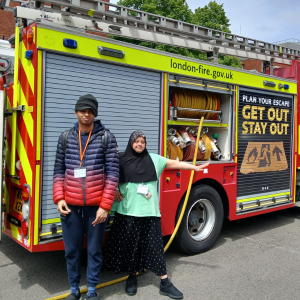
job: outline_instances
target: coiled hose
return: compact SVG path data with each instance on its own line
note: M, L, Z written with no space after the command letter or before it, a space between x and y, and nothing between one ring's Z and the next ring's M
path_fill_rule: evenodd
M178 107L196 109L211 110L215 110L215 111L220 109L220 101L218 95L214 93L191 90L177 89L173 89L173 106ZM206 120L212 120L217 118L217 114L211 113L200 112L188 111L182 111L178 110L177 116L183 118L200 119L203 115Z
M190 179L186 195L182 209L180 216L173 232L167 244L164 248L164 252L166 252L169 247L174 239L177 233L183 217L189 197L191 188L192 186L194 175L194 170L191 171ZM128 276L124 276L124 277L104 283L100 284L96 286L96 289L98 289L118 283L124 281L128 278ZM199 143L201 130L204 117L202 117L199 125L196 143L197 146ZM67 294L65 294L50 298L44 300L58 300L66 298L69 294L68 292ZM194 156L193 165L196 165L197 155L197 151L195 151ZM80 293L85 293L88 291L88 287L80 290Z

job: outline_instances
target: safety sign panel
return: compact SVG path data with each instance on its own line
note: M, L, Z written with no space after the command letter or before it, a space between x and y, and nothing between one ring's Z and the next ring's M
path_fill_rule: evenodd
M251 198L266 193L276 192L290 189L291 175L290 169L293 144L293 125L294 103L293 96L271 93L249 89L241 88L239 93L238 110L238 163L237 186L237 196L238 200Z
M288 166L284 149L283 142L282 141L278 142L268 142L270 143L262 142L248 142L248 144L240 170L241 174L246 174L260 172L278 171L285 170L289 167Z

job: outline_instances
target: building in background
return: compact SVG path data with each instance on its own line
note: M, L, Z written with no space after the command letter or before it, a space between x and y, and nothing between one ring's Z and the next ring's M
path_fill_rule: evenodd
M14 34L15 30L15 23L14 19L13 12L3 11L5 10L0 10L0 40L8 40L10 36ZM106 37L108 36L106 34L102 34L99 30L99 33L91 31L87 31L87 33L93 34ZM19 5L18 3L10 2L10 6L13 7L15 7ZM103 0L101 1L109 2L109 0Z
M3 40L8 40L11 35L14 34L15 28L15 23L14 19L13 12L3 11L5 10L0 10L0 39ZM15 7L19 5L20 4L16 3L11 2L10 5L11 7Z
M263 73L264 63L263 61L250 59L241 59L242 63L242 68L246 70L250 70L254 71L254 70L260 73ZM274 43L284 47L292 48L298 50L300 50L300 40L294 39L287 39L289 40L285 40ZM275 62L274 65L275 68L283 68L290 67L290 65L289 65L278 63Z

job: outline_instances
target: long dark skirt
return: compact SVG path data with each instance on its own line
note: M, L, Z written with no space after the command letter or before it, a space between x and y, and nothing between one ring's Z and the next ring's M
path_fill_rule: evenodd
M161 219L158 217L138 217L128 216L116 213L112 227L108 237L103 257L104 258L103 269L113 271L117 273L122 272L127 272L127 274L134 274L137 272L142 272L147 268L159 276L167 274L166 265L163 247L163 240L161 228Z

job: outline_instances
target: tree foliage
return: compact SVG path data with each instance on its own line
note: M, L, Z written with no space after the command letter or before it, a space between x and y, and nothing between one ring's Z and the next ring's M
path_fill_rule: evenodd
M120 0L117 4L134 9L140 10L174 19L180 20L184 22L192 23L218 30L224 31L230 33L229 26L229 19L227 18L222 4L217 4L216 1L210 1L207 6L197 8L194 14L191 10L185 0ZM110 36L112 38L150 48L168 52L201 60L206 60L207 54L200 51L166 45L118 37ZM240 59L228 56L220 55L219 58L219 63L225 65L236 67L241 67Z
M135 9L140 10L159 15L191 23L194 15L185 0L120 0L117 4Z
M229 21L230 21L226 16L226 14L222 4L217 4L216 1L210 1L209 3L202 8L200 7L196 9L195 10L193 22L201 26L202 26L230 33L229 27L230 25Z

